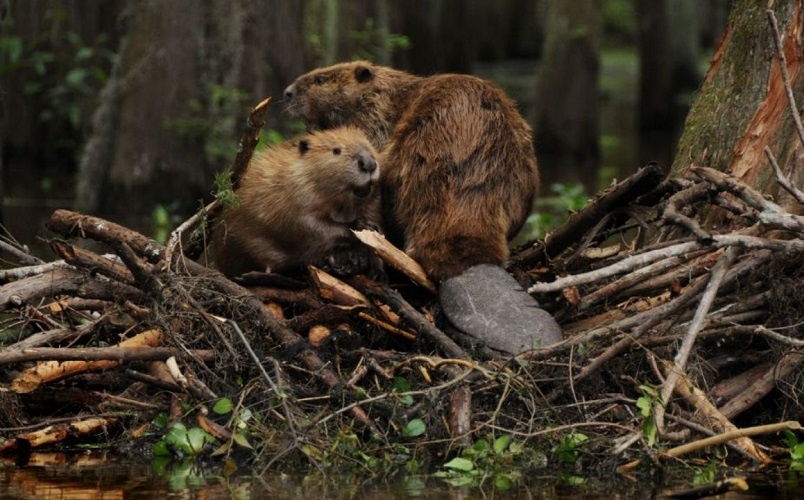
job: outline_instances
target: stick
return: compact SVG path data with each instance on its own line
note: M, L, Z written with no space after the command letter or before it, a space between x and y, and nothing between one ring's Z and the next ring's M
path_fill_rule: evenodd
M551 233L542 243L522 251L512 258L507 267L530 268L541 262L554 258L579 238L613 210L618 207L626 205L660 184L665 174L657 163L650 163L631 176L614 186L580 211L572 215L566 223Z
M255 106L250 113L246 123L246 129L241 137L237 153L233 162L229 167L232 173L230 179L233 191L237 189L252 157L260 136L260 131L265 124L268 107L272 97L268 97ZM181 244L183 234L199 224L204 218L211 219L221 207L220 199L215 199L175 229L171 234L166 246L165 259L169 266L172 265L173 255L176 250Z
M35 361L101 361L105 360L116 361L122 361L165 360L172 356L179 356L185 352L177 348L160 347L106 347L102 348L36 348L14 349L7 348L0 350L0 364L5 364ZM213 350L194 350L193 352L197 357L205 362L212 362L216 358Z
M537 282L528 289L529 293L543 293L559 291L565 288L589 283L629 271L637 267L646 265L661 259L690 252L704 248L719 248L735 246L746 248L765 248L786 253L795 254L804 253L804 240L799 239L787 240L774 240L758 237L745 235L724 234L720 235L712 235L711 245L706 245L696 242L688 242L676 244L668 247L630 256L618 262L607 267L585 273L559 278L552 282Z
M687 334L675 358L674 363L662 387L661 395L654 406L654 414L657 428L660 434L664 431L664 412L665 406L669 401L671 395L680 376L685 372L687 361L702 325L707 316L730 264L736 259L738 252L736 248L730 247L713 269L708 283Z
M394 312L398 314L422 335L434 343L447 357L467 360L472 359L467 353L443 332L431 323L402 297L398 292L384 285L377 284L358 275L352 282L362 293L379 299L390 306Z
M774 170L775 176L778 183L796 199L799 203L804 204L804 193L795 186L793 184L789 177L785 177L775 157L768 146L765 146L764 150ZM790 175L792 177L792 171Z
M775 14L772 9L767 9L766 12L773 34L773 38L777 55L779 59L781 75L791 114L802 146L804 146L804 126L801 119L792 89L789 74L787 68L787 62Z
M135 303L143 301L146 297L139 289L121 283L97 280L84 272L70 267L56 267L50 272L26 278L0 286L0 312L12 307L18 307L24 304L33 303L40 299L63 294L73 295L85 298L111 300L129 300Z
M719 445L737 438L758 435L771 434L788 430L797 430L801 429L800 423L796 421L788 421L779 423L751 427L728 432L715 436L706 438L668 450L665 455L671 457L676 457L710 447ZM640 462L640 460L636 460L617 468L617 473L624 473L629 471L636 467Z

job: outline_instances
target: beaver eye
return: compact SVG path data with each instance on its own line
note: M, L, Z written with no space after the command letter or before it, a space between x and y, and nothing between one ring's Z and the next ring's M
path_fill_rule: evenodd
M332 150L332 151L334 155L340 155L341 153L341 148L337 147Z
M317 76L316 78L315 76L314 82L315 84L320 85L326 82L326 78L323 76Z

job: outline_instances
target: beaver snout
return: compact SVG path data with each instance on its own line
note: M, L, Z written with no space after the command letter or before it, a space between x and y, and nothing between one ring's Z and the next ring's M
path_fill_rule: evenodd
M293 84L291 84L285 89L283 94L285 99L287 100L291 100L294 96L295 92L295 89Z
M368 154L360 154L357 161L358 167L362 172L371 173L377 169L378 165L376 159L372 156Z

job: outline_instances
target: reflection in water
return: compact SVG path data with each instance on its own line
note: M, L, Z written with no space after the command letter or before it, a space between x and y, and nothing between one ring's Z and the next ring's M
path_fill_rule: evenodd
M421 476L408 476L387 481L354 477L325 476L316 472L306 477L272 473L259 477L245 475L228 477L204 471L190 463L174 464L165 468L123 463L100 452L90 452L68 456L62 453L35 453L24 467L0 460L0 498L41 499L67 498L72 499L232 498L249 499L363 498L445 498L456 499L493 498L497 496L520 498L647 498L690 487L691 482L681 481L670 488L652 484L644 479L636 480L614 475L598 479L589 478L581 484L570 486L555 477L531 478L528 483L507 491L496 490L490 480L479 487L450 487L445 481ZM749 491L722 495L718 498L735 499L776 498L800 498L804 488L798 484L795 477L769 474L748 476Z

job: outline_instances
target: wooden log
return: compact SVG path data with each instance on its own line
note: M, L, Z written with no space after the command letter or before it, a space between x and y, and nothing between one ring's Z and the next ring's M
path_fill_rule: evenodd
M664 177L664 173L659 165L652 162L599 196L580 211L572 215L568 222L548 235L545 241L523 251L512 257L508 267L531 268L541 263L545 263L554 258L575 242L580 240L584 234L615 209L626 205L659 185Z
M0 287L0 312L29 303L34 303L41 299L64 294L85 298L109 300L129 300L136 303L141 302L146 298L143 292L131 286L120 283L98 280L85 272L71 268L56 268L49 272L9 283Z

